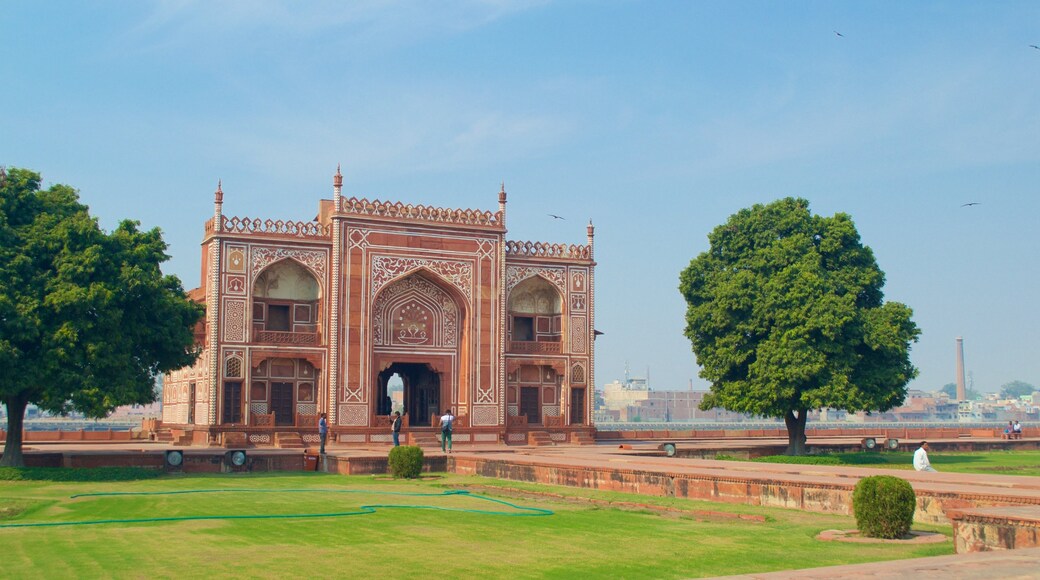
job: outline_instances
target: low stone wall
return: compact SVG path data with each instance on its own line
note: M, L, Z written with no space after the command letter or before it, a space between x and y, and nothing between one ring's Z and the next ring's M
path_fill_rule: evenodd
M74 430L58 431L23 431L23 442L29 443L56 442L76 442L81 441L93 443L100 442L127 442L135 439L135 433L130 430L112 430L96 431ZM0 441L6 441L6 431L0 430Z
M1015 549L1040 547L1040 506L1010 506L973 509L951 510L948 515L953 524L956 553Z
M803 510L812 512L852 515L852 496L856 480L847 483L815 482L777 477L692 475L688 474L613 468L609 466L594 467L507 461L468 456L454 456L447 466L455 472L510 480L621 492ZM1011 504L1030 505L1040 504L1040 500L1032 500L1019 497L915 490L917 495L916 521L927 523L949 523L947 512L954 509L995 506Z
M872 437L884 439L893 438L916 446L921 440L948 439L978 437L989 438L1002 436L1003 430L999 428L986 429L951 427L905 428L877 428L866 424L858 427L835 429L806 429L806 437L811 438L844 437ZM787 438L786 428L779 427L772 429L739 429L659 430L596 431L595 436L598 441L631 440L721 439L768 438ZM1023 437L1030 438L1040 437L1040 426L1023 427Z
M343 475L350 475L385 474L389 473L387 457L348 457L326 456L324 460L324 467L319 467L320 470ZM423 469L424 473L448 471L447 460L446 456L424 456Z

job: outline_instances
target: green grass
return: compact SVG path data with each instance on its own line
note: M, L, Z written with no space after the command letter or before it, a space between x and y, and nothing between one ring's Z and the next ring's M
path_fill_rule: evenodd
M407 481L371 477L316 474L166 476L122 482L86 481L0 481L0 524L211 515L306 514L359 511L362 505L382 504L373 514L321 518L198 520L49 527L0 528L4 576L45 578L94 577L373 577L398 578L430 575L491 578L676 578L747 573L926 556L952 553L952 543L925 545L851 544L818 541L814 537L824 529L854 529L853 518L785 510L535 485L455 475ZM766 522L718 519L703 521L679 515L617 509L601 503L614 500L695 510L765 515ZM441 495L442 491L465 488L521 506L553 511L548 517L509 517L526 511L464 495ZM87 496L70 499L72 495L101 492L173 492L199 490L249 489L254 491L160 495ZM517 497L517 490L560 495ZM502 515L449 510L494 510ZM920 526L924 529L949 531L948 527ZM417 504L440 509L416 509Z
M951 452L945 453L929 452L929 459L935 470L947 472L990 474L1040 476L1040 451L990 451L988 452ZM782 455L762 457L752 460L759 462L824 465L870 465L887 469L912 470L912 452L882 452L873 452L837 453L795 457ZM717 456L716 459L733 459L725 456Z

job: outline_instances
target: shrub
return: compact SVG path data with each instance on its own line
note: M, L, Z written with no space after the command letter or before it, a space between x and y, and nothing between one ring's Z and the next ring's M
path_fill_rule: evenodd
M858 529L864 536L889 539L904 537L911 530L916 503L916 496L909 482L903 479L892 476L881 475L862 478L855 488L853 496L853 507Z
M396 446L390 450L388 461L390 472L395 478L404 478L411 479L418 478L422 471L424 455L422 449L417 446Z

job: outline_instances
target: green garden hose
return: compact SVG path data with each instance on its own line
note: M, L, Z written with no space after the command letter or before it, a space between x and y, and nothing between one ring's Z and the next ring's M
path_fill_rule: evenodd
M437 497L456 495L464 495L472 498L508 506L523 513L502 511L455 508L427 505L372 504L359 506L357 511L299 514L208 515L72 521L14 523L0 524L0 528L42 527L84 525L117 524L203 520L239 520L272 519L328 518L377 513L377 509L423 509L515 517L546 516L554 514L551 510L519 506L506 501L479 495L475 495L465 490L449 490L439 493L382 492L361 490L323 489L291 489L281 490L259 489L205 489L203 490L189 490L150 492L103 492L72 495L70 499L89 497L166 495L213 493L345 493L402 496Z

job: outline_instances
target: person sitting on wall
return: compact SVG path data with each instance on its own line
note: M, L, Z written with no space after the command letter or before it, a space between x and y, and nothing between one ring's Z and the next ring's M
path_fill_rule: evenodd
M928 448L928 443L924 440L918 449L914 452L913 459L913 465L916 471L935 472L937 471L929 465L930 464L927 452Z
M1018 439L1022 439L1022 427L1017 419L1014 423L1012 431L1014 438Z

